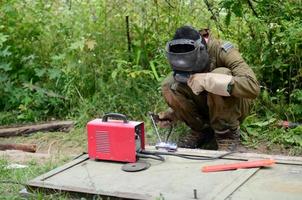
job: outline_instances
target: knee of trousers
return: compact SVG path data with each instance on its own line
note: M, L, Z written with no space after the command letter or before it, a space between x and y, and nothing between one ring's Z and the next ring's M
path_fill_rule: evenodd
M182 108L182 102L185 101L186 101L187 97L189 97L193 95L192 91L191 90L187 85L179 83L176 81L175 81L173 76L169 76L171 77L166 78L161 87L162 91L162 94L167 104L172 108L181 106Z
M197 112L198 108L194 101L187 96L191 93L186 89L188 88L181 85L178 85L178 83L172 83L172 85L168 84L163 84L162 86L162 90L163 96L165 100L169 107L173 109L176 117L179 120L184 122L192 129L198 131L198 130L202 130L209 122L205 120L202 116L199 116Z
M166 85L162 85L162 94L166 102L169 106L169 107L173 108L173 104L175 97L175 96L172 90L171 89L169 84L164 84Z
M210 121L212 128L218 130L228 129L229 128L234 129L240 125L240 124L249 113L250 109L251 101L250 99L239 98L231 96L232 97L224 97L213 94L208 94L208 97L207 102L209 107Z
M162 93L164 98L166 102L169 106L170 107L175 110L179 109L182 107L182 103L180 102L183 102L185 97L184 96L186 95L182 94L182 90L179 88L178 83L174 82L169 82L162 85Z
M232 73L230 69L225 67L220 67L216 68L209 73L216 73L221 74L232 75Z

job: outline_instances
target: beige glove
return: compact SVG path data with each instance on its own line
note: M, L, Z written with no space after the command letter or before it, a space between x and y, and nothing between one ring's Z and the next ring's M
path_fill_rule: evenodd
M224 74L210 73L197 73L195 74L190 76L190 77L187 82L187 85L192 89L193 93L197 95L203 91L205 90L211 93L216 94L222 96L230 96L229 89L228 91L229 85L230 85L234 84L233 77L234 76Z
M177 119L176 115L175 117L174 109L173 111L170 107L167 111L158 113L158 118L159 118L156 123L157 123L159 127L163 128L167 128L171 126L172 124L176 123Z

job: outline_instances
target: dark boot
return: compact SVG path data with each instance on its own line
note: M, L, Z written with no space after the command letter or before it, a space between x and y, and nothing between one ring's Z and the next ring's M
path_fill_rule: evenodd
M206 149L217 150L217 144L215 140L214 133L214 131L210 128L206 128L201 131L197 131L191 130L190 133L181 138L178 143L178 147L187 148L197 148Z
M219 150L228 151L243 151L240 144L240 128L236 128L238 129L229 129L221 131L219 131L215 130L216 142L217 140L218 148Z

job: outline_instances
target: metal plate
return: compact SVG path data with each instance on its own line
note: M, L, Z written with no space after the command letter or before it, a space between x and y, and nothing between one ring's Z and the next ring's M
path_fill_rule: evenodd
M260 159L268 157L267 155L245 154L234 154L225 159L210 161L201 161L187 160L175 157L166 157L166 162L161 162L148 159L152 166L148 169L134 173L125 172L121 170L123 163L94 161L88 159L87 154L62 166L38 177L28 182L27 187L31 189L46 189L96 195L107 196L130 199L171 199L175 200L180 199L193 199L195 189L198 199L209 200L218 199L261 199L261 194L264 194L265 199L284 199L287 195L293 199L301 199L302 193L302 178L294 173L300 174L302 166L301 158L297 157L291 157L290 160L283 157L278 157L277 162L294 162L296 165L286 164L278 164L271 168L265 169L244 169L224 172L202 173L201 168L206 165L229 163L239 162L238 160L254 158ZM179 149L179 152L184 153L196 154L205 156L216 156L226 152L191 150ZM277 181L282 184L283 190L275 185ZM288 173L290 170L292 175L290 178ZM292 191L295 195L287 194ZM271 188L265 189L265 185Z
M129 172L136 172L148 169L151 165L151 164L147 162L139 161L140 162L132 163L128 163L123 165L121 169L124 171Z
M274 199L278 199L295 200L302 199L302 166L296 165L278 165L271 169L264 168L260 170L234 193L230 196L229 200L238 200L247 199L251 200Z

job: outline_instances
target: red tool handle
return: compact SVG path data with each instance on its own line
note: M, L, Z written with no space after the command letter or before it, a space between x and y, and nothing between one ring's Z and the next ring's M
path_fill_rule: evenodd
M275 160L269 159L267 160L262 160L250 161L235 163L229 164L215 165L209 166L205 166L202 168L202 172L213 172L220 171L233 170L241 168L251 168L269 166L275 164Z

